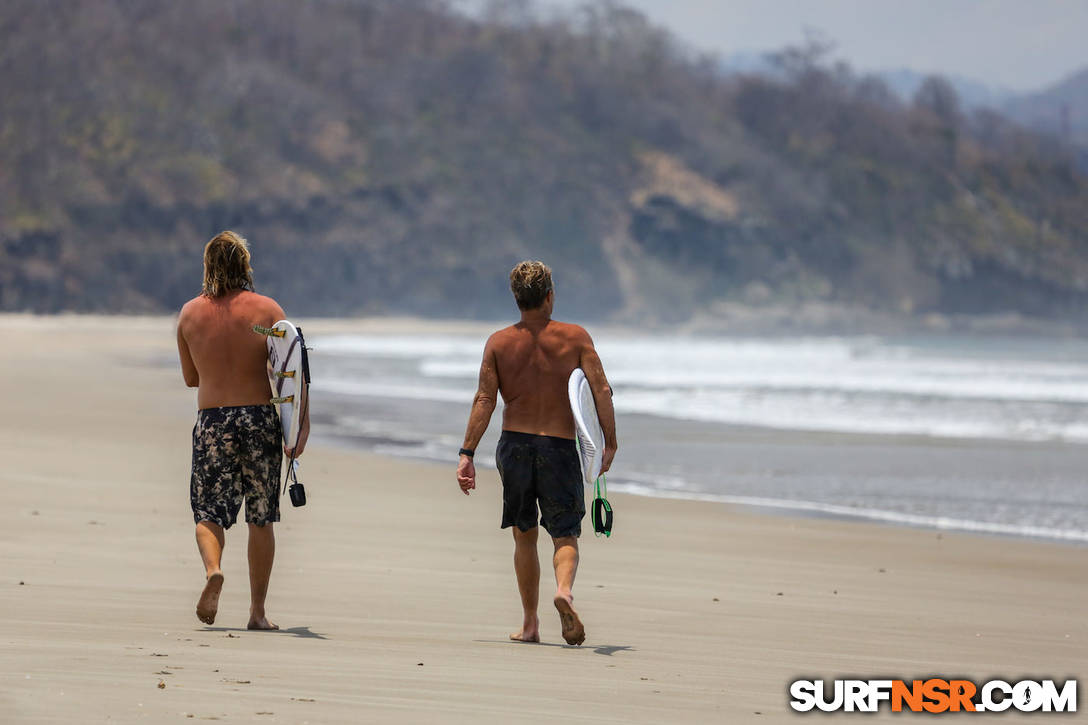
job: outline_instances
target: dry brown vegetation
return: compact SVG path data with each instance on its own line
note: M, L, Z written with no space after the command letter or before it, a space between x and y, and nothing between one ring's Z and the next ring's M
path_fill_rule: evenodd
M993 113L966 115L948 84L933 78L904 106L879 82L827 61L814 44L780 54L778 78L722 76L713 60L697 57L633 11L601 4L560 19L538 20L527 3L497 3L486 18L469 19L432 0L189 0L178 2L8 0L0 12L0 310L170 311L199 290L201 245L219 230L232 227L251 240L258 286L299 314L408 313L496 317L511 309L505 278L515 260L540 257L552 265L563 311L577 315L679 320L723 302L836 304L900 314L1014 312L1066 319L1079 317L1088 289L1088 182L1059 143L1023 130Z

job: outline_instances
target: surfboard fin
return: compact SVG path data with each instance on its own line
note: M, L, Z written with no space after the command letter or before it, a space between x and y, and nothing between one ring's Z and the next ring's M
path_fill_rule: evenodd
M255 333L267 336L272 336L281 338L285 337L285 331L261 326L256 324L254 324L252 329Z

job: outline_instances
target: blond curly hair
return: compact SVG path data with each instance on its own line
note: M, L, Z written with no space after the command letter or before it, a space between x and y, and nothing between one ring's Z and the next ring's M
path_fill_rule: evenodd
M548 293L554 290L550 268L542 262L533 260L527 260L519 263L513 268L510 274L510 286L519 309L525 310L536 309L544 303Z
M205 247L203 265L204 272L202 294L212 298L221 296L233 290L253 290L253 277L250 263L251 259L247 241L235 232L227 230L220 233L210 240Z

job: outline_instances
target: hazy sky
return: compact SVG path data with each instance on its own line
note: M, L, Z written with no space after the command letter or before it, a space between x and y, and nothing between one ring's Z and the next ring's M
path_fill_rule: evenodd
M862 71L908 68L919 71L961 75L1013 90L1036 90L1088 65L1088 0L622 0L697 47L727 55L735 52L774 50L802 40L804 28L815 28L837 43L836 55ZM581 6L585 0L541 0L543 5Z

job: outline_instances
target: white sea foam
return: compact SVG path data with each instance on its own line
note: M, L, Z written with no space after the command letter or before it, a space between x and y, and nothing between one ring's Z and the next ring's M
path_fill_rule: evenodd
M873 338L750 340L641 337L605 338L596 344L617 394L614 402L621 413L640 413L682 419L785 429L1027 440L1088 441L1088 347L1058 356L1045 348L1025 345L958 347L889 343ZM475 337L450 335L376 336L331 337L318 342L319 354L329 357L331 378L317 384L344 394L459 402L472 398L483 341ZM385 361L380 375L361 381L354 375L337 378L337 362L367 360Z
M872 434L914 434L933 437L1088 442L1088 344L1064 342L1041 344L996 341L892 343L875 338L751 340L603 336L596 344L616 393L614 400L619 415L643 414L695 421L770 428ZM459 443L466 410L475 390L484 339L457 335L371 335L313 339L314 391L344 399L348 411L335 428L382 453L447 462ZM714 442L703 437L693 459L677 461L676 477L640 476L635 451L651 442L627 439L624 475L612 488L634 494L693 499L857 518L923 527L1088 542L1088 510L1079 505L1057 506L1054 500L1068 500L1081 481L1063 479L1055 499L1021 502L1012 511L995 501L992 481L969 463L965 471L933 471L933 476L955 475L960 482L956 500L932 504L924 481L916 491L904 488L900 478L866 479L863 493L844 500L837 480L810 476L810 488L768 486L753 492L702 471L707 464L718 465ZM464 405L458 416L414 419L417 402ZM378 409L391 411L389 420L369 420L367 399L404 400L404 404L384 403ZM494 465L483 450L477 462ZM642 460L649 471L658 459ZM1039 481L1023 480L1025 488Z
M477 356L483 352L484 340L472 337L445 335L338 335L308 341L323 355L379 356L409 358L468 354L471 348Z
M341 395L417 400L424 400L461 403L471 401L475 388L462 386L437 386L414 384L410 382L384 380L372 381L337 379L328 380L315 380L312 385L313 390Z

